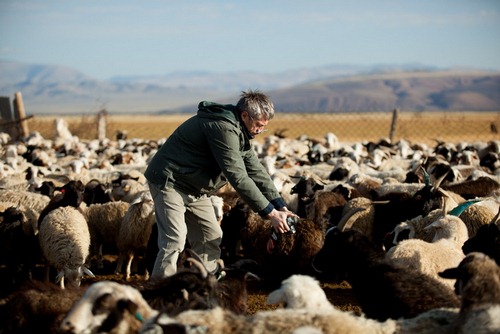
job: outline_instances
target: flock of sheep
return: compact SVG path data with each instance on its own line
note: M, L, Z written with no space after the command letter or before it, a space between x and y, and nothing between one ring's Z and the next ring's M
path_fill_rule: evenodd
M62 120L56 120L54 139L45 139L36 132L15 142L5 132L0 135L0 262L3 274L1 280L0 333L348 333L500 333L500 159L500 141L450 144L438 141L434 147L399 140L396 144L383 139L378 142L342 143L331 133L323 139L293 138L273 134L254 144L254 148L289 207L301 217L295 224L295 232L271 240L271 224L254 213L229 186L213 196L213 205L224 233L221 247L225 268L223 277L215 277L207 272L197 255L187 249L179 261L179 273L159 281L149 280L148 273L157 253L154 208L142 171L163 141L128 139L82 141L70 133ZM322 281L347 281L352 288L362 312L357 314L340 310L331 304L320 285ZM271 290L266 302L279 308L249 315L247 311L247 282L252 279L260 281ZM99 276L113 273L123 275L120 281L99 280ZM111 273L104 263L107 254L117 259ZM86 284L86 276L92 277L92 284ZM142 279L131 280L133 274Z

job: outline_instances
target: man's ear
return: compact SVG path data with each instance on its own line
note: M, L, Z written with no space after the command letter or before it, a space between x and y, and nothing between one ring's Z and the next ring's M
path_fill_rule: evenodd
M249 115L247 111L242 111L241 114L241 118L246 121L249 117Z

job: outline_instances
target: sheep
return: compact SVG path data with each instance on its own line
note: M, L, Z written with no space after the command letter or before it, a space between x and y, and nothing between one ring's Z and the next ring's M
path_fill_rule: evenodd
M435 209L424 216L420 215L400 223L386 236L384 244L385 248L388 251L392 247L396 245L401 241L405 239L420 239L429 242L433 241L435 229L426 229L430 224L443 216L443 209Z
M348 333L450 333L457 317L458 309L441 309L431 310L414 318L408 319L388 320L381 322L335 309L328 301L317 281L310 277L299 275L294 275L284 281L281 288L270 293L268 299L271 303L282 302L286 304L287 308L268 311L261 311L249 316L239 315L219 307L208 310L189 310L173 316L162 313L146 321L139 332L143 334L152 334L177 332L229 333L255 334L272 333L301 333L307 329L306 333L312 333L308 330L314 330L313 333L339 334Z
M176 333L204 333L208 334L217 333L265 334L280 333L305 333L299 330L315 328L314 333L334 334L375 333L438 334L450 333L452 328L452 321L457 314L452 310L433 310L413 319L389 320L382 322L362 317L357 317L351 314L336 310L327 312L323 311L315 311L300 309L280 309L269 311L262 311L250 316L237 315L221 308L217 308L209 310L193 310L184 312L172 318L163 314L145 322L140 331L141 334Z
M396 266L384 260L385 252L373 243L363 234L355 230L341 231L333 226L326 234L323 248L314 257L312 264L315 269L326 277L335 278L335 275L347 275L347 280L351 285L363 312L370 318L381 320L403 317L414 317L421 313L437 307L458 307L459 302L450 287L427 275L416 270Z
M116 240L119 234L121 224L130 205L128 202L122 201L112 201L114 202L92 204L83 211L88 224L91 240L91 247L89 260L96 259L95 268L101 269L104 267L103 262L103 248L106 247L109 249L116 249L117 245Z
M324 185L320 184L315 178L311 177L303 177L290 189L290 194L297 194L298 200L296 213L301 217L307 217L306 204L310 203L314 201L314 196L317 191L324 189Z
M286 308L320 310L330 311L334 309L333 305L328 300L324 292L320 287L319 282L311 276L305 275L293 275L282 281L280 288L273 291L268 295L266 302L271 305L276 304L283 303Z
M116 200L121 200L125 201L130 202L134 200L136 195L141 192L147 190L147 186L146 183L141 183L138 178L133 178L131 177L127 178L122 175L117 179L113 180L112 183L113 188L111 193L112 197Z
M464 257L461 247L467 238L467 232L465 224L457 217L448 215L438 219L424 229L432 229L436 231L433 239L431 243L418 239L410 239L404 240L387 251L385 258L392 264L416 270L427 274L444 283L452 287L453 283L440 277L438 273L443 270L450 267L457 266Z
M375 242L374 235L374 227L373 222L374 220L375 208L372 201L365 197L359 197L348 200L342 209L341 217L349 218L350 222L351 222L349 228L355 229L367 236L372 242ZM337 223L336 227L342 230L346 227L343 222L347 220L342 220ZM360 210L356 213L350 216L350 211L358 208L362 208L364 210Z
M311 259L323 247L324 229L309 219L299 219L295 225L296 233L288 233L278 234L277 240L271 239L272 227L269 221L261 217L250 209L247 204L243 204L233 208L223 220L224 224L235 227L230 238L236 238L240 240L242 257L255 260L260 266L260 271L255 273L270 285L281 282L282 279L294 274L311 272ZM223 233L223 241L229 236Z
M384 245L386 250L390 249L400 241L406 239L420 239L431 243L435 235L435 229L427 228L432 223L442 217L444 213L442 209L436 209L423 216L421 215L405 221L396 226L386 237L384 241ZM481 209L477 210L476 208L485 208L484 206L474 205L480 200L470 200L461 204L449 211L449 214L457 216L465 223L466 231L460 223L459 225L460 229L456 231L460 246L471 236L471 226L478 225L482 225L484 220L490 215L486 211Z
M468 254L472 252L481 252L489 256L495 260L498 265L500 265L500 227L497 221L500 214L500 209L499 211L489 224L483 225L479 228L476 234L472 237L465 241L462 247L464 254Z
M336 211L334 210L340 211L344 206L346 202L345 197L341 194L337 192L329 191L322 191L320 190L315 192L313 197L309 199L309 203L302 201L306 198L299 195L299 208L303 203L305 206L305 214L304 218L308 218L312 220L317 224L326 228L326 226L331 218L329 220L329 215Z
M475 180L467 180L462 182L450 184L446 184L441 187L445 190L451 191L460 195L466 199L473 199L479 197L485 197L490 196L496 192L500 189L500 183L490 177L480 177Z
M219 306L239 314L245 314L247 310L247 281L255 276L243 268L247 261L224 268L224 275L222 279L218 279L215 275L209 274L200 257L189 249L185 249L178 261L178 270L175 274L165 278L149 280L142 284L140 288L141 293L152 307L172 315L179 313L188 309L207 309Z
M318 224L325 226L326 221L325 219L328 211L333 208L342 208L346 202L345 198L342 194L328 190L325 190L325 186L317 182L311 177L307 178L305 177L300 179L291 190L291 194L297 194L298 198L298 203L297 214L301 217L311 219Z
M292 188L297 184L293 177L281 171L276 171L275 173L271 174L271 178L277 189L280 193L290 211L297 212L298 208L298 195L292 193Z
M38 186L34 188L34 192L40 193L40 194L48 196L50 198L52 198L57 188L54 182L52 181L42 181L42 183Z
M58 272L56 280L60 284L61 288L65 288L65 278L68 282L68 285L72 287L79 286L83 275L85 273L92 277L94 276L91 271L84 266L89 253L90 241L90 236L86 219L75 207L68 206L58 208L49 212L42 222L39 232L39 239L41 251L47 263L47 270L50 266L55 268Z
M121 224L116 241L119 252L115 274L120 273L126 260L125 275L125 279L128 280L130 279L132 261L135 253L141 253L144 255L151 233L152 226L155 222L154 209L154 203L149 191L143 191L137 195L135 200L131 202L129 207ZM148 274L146 269L146 278L148 278Z
M394 193L388 195L384 198L380 198L372 202L374 213L366 216L369 220L373 219L373 222L368 221L363 223L357 222L362 225L373 224L373 235L371 239L382 249L384 242L384 238L400 223L413 218L419 215L426 215L433 210L440 208L444 210L449 207L456 207L457 203L453 200L437 186L433 186L427 185L413 195ZM363 202L362 206L366 208L366 204Z
M220 305L233 312L244 314L246 310L238 306L238 301L229 308L226 299L236 295L241 296L241 281L235 285L227 281L228 285L221 285L222 281L216 281L213 275L208 274L201 261L187 256L186 261L194 266L193 270L179 264L179 270L176 274L162 279L145 281L138 289L131 286L108 281L102 281L91 285L62 322L61 326L64 330L76 333L105 331L117 332L117 328L122 328L132 321L129 325L133 326L137 325L137 319L146 320L157 314L159 310L172 316L189 309L208 309ZM128 313L122 311L131 311L132 317L127 317ZM230 278L230 272L223 280ZM141 307L149 311L141 311ZM234 276L235 281L240 279ZM190 255L187 251L184 255ZM100 312L95 312L96 308ZM134 305L138 307L130 307Z
M492 220L496 213L499 209L499 204L497 199L491 198L483 198L475 200L478 202L471 205L462 212L459 216L467 226L469 237L473 237L481 226L487 224Z
M0 212L0 216L2 220L0 223L0 264L4 264L7 270L7 274L9 281L9 286L3 291L7 291L11 286L14 287L27 280L31 279L31 275L37 261L39 252L38 245L38 241L33 230L24 213L18 208L10 207Z
M83 196L83 200L86 204L88 206L92 204L99 203L105 203L109 202L114 201L110 191L108 191L107 187L97 179L93 179L86 183Z
M9 296L7 301L0 311L0 332L5 333L28 334L35 333L52 334L63 333L60 328L61 321L71 309L74 303L80 299L85 288L81 287L77 289L62 289L57 285L51 282L44 282L33 280L25 283L18 289Z
M482 253L476 252L472 252L467 255L457 267L449 268L439 273L443 278L456 279L455 285L457 294L461 295L461 305L459 315L456 324L455 332L460 334L465 333L500 333L500 268L493 259Z
M241 241L241 231L244 227L245 219L249 209L247 205L238 197L234 197L234 203L230 203L231 206L224 216L221 222L221 228L223 232L222 240L220 245L221 253L221 259L226 263L232 263L243 257ZM222 193L222 197L228 193ZM155 244L156 246L156 239Z
M16 205L22 205L28 207L32 209L39 214L47 205L50 201L50 198L47 196L27 191L15 191L6 189L4 190L0 190L0 201L12 203Z
M107 332L111 332L111 327L120 329L116 333L137 333L141 326L143 320L151 318L158 314L158 311L152 308L144 299L140 292L134 287L110 281L101 281L92 284L87 288L82 296L73 306L61 322L60 327L62 331L74 333L96 333L101 332L105 328ZM124 320L116 316L116 308L121 308L122 310L133 310L132 317L128 317Z
M13 207L18 209L22 212L25 217L22 224L25 234L32 234L37 235L38 233L37 222L39 213L35 211L31 208L11 202L0 202L0 211L4 211L8 209Z
M53 197L46 206L40 213L38 220L38 229L40 229L40 226L46 215L53 210L60 207L70 206L75 208L79 208L83 200L84 186L82 182L78 180L76 181L72 180L67 183L61 188L55 188L61 192L61 193Z
M293 275L283 281L280 288L271 292L268 296L267 301L268 304L284 304L287 309L304 309L314 311L322 311L334 313L340 313L328 300L318 281L313 277L305 275ZM414 318L395 321L391 319L386 320L386 323L396 322L396 332L410 333L446 333L450 332L457 317L457 309L443 309L430 310ZM350 317L345 317L348 322L370 322L363 315L357 316L350 312L342 312ZM332 329L336 334L338 329Z

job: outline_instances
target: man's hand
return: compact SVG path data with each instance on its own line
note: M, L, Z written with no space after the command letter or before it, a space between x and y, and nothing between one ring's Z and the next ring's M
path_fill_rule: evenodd
M296 214L290 211L285 207L281 209L280 210L280 211L273 209L269 215L266 217L270 219L272 225L276 232L281 233L285 233L289 231L290 231L290 227L286 221L288 217L298 217Z

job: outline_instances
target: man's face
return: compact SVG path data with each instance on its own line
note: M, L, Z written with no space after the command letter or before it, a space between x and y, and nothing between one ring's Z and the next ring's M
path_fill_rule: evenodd
M263 119L256 119L252 118L250 114L247 112L242 112L242 117L247 128L251 135L255 136L264 132L268 130L264 128L268 125L269 121L262 118Z

